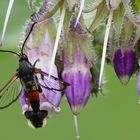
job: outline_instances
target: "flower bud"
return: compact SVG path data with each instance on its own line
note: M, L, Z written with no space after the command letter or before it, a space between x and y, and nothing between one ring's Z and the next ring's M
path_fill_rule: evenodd
M136 53L134 49L132 48L128 48L120 49L122 48L119 48L115 49L115 50L113 58L113 63L115 71L118 77L122 83L126 85L129 81L129 80L133 73L135 68L136 57Z

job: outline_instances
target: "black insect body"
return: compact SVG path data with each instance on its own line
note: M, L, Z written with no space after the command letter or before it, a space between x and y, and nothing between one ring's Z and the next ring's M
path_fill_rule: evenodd
M30 31L23 44L20 55L18 53L8 50L0 50L0 52L7 52L12 53L17 55L19 59L19 67L16 72L16 73L5 85L0 91L0 109L2 109L6 108L12 104L18 99L20 95L19 91L15 91L15 87L14 90L14 91L9 88L14 87L14 85L19 78L23 90L28 102L28 107L30 107L31 105L32 111L27 110L24 114L27 119L31 121L32 125L37 128L43 126L43 122L46 117L47 117L48 113L46 110L40 110L40 98L41 94L44 98L46 98L42 92L42 87L55 92L56 91L58 91L63 92L69 84L64 82L60 79L57 78L53 76L50 76L51 79L55 81L57 81L58 85L51 87L50 85L52 84L48 84L46 79L48 78L48 74L44 72L40 69L36 68L35 66L38 61L38 59L35 61L33 65L29 62L27 55L23 52L25 44L35 24L34 22ZM37 78L37 74L40 74L41 76L41 83L39 83L39 79Z
M23 87L24 87L24 91L26 96L28 100L29 106L30 104L34 112L38 112L39 110L39 100L40 102L39 98L39 94L43 91L42 90L39 84L38 83L37 76L35 74L35 69L33 65L29 62L28 57L24 54L20 56L19 63L19 68L17 70L17 76L19 77Z
M29 107L31 104L33 111L27 111L24 113L27 119L29 119L36 128L44 126L43 125L43 120L47 117L48 113L46 110L40 110L40 103L39 94L42 93L42 90L38 82L37 76L35 74L35 68L29 61L26 55L24 54L22 55L20 55L19 63L19 67L16 74L19 78L22 84L22 87L24 87L24 91L25 95L28 100Z

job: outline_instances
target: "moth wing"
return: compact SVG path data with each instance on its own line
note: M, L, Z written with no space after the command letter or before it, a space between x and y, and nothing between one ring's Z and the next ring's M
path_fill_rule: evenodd
M15 102L16 102L20 95L20 83L19 79L15 74L3 87L2 89L1 87L0 94L0 109L4 109L8 107L14 103Z

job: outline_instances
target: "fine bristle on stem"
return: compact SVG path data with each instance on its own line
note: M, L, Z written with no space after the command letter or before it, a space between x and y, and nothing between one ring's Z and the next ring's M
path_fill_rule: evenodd
M101 64L100 68L99 81L98 86L98 90L102 90L102 85L103 75L105 62L106 56L107 46L109 35L111 25L113 16L113 10L110 10L110 12L107 25L106 24L106 29L104 39L103 49L102 54Z
M4 39L7 26L9 19L11 11L13 6L14 0L10 0L7 10L7 11L4 23L2 34L0 42L0 45L1 47Z
M80 138L79 133L78 124L78 120L76 115L73 115L74 119L74 123L76 132L76 138L79 139Z
M54 64L57 51L59 42L62 29L64 21L66 9L65 8L65 2L64 2L61 15L59 25L58 26L56 38L53 51L52 58L50 64L49 76L49 80L50 78Z

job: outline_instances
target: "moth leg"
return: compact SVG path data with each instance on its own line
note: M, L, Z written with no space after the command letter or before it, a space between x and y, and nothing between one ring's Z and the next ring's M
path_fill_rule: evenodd
M62 80L54 76L50 75L51 79L52 78L57 81L61 82L61 85L62 83L65 87L70 86L70 84L66 82L65 82ZM50 74L46 73L40 69L38 68L34 68L35 72L35 73L39 73L46 76L49 76L49 75Z
M39 57L33 64L33 67L35 67L36 63L40 61Z
M50 87L52 88L50 88L45 84L43 85L39 84L44 88L45 88L49 90L56 91L64 92L65 89L69 86L70 86L70 84L65 82L62 80L51 75L50 74L50 78L51 78L56 81L60 83L59 84L60 88L58 89ZM49 77L49 74L42 71L41 69L35 68L34 72L35 70L35 73L38 73L42 75L42 79L43 78L45 77L43 76ZM45 82L44 79L41 80L44 82ZM44 87L44 85L45 85L45 86Z
M44 99L48 99L47 98L42 92L41 95Z

